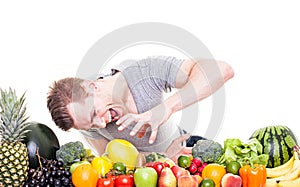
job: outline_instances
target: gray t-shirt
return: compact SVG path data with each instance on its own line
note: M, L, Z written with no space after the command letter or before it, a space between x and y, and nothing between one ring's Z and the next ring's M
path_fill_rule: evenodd
M147 111L161 103L163 98L163 92L169 91L175 87L176 76L179 68L183 61L174 57L156 56L158 57L150 57L140 60L127 60L116 66L114 69L121 72L125 78L132 94L139 114ZM178 127L176 122L172 118L159 127L158 133L155 141L152 145L148 143L151 131L149 128L144 137L140 138L136 136L130 136L131 126L121 132L117 130L118 126L114 123L110 123L103 129L91 129L87 131L83 130L79 131L88 138L97 139L105 138L109 140L118 138L127 140L136 146L139 151L156 152L164 151L170 144L172 140L181 135L181 129Z

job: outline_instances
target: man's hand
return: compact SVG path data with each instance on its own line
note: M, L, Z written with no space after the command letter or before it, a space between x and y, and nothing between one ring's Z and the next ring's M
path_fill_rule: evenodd
M167 157L171 159L175 162L177 162L178 157L181 155L191 155L192 153L192 148L190 147L186 147L182 146L182 142L186 141L190 136L190 134L185 134L173 140L171 144L169 146L165 151L164 153Z
M147 128L151 127L151 134L149 140L149 144L153 144L156 138L159 126L166 122L169 118L171 114L171 112L162 104L159 105L146 112L139 114L134 114L130 113L123 116L115 123L119 126L118 130L121 131L127 128L131 125L134 125L130 133L131 136L135 136L137 134L138 137L143 137L146 132Z

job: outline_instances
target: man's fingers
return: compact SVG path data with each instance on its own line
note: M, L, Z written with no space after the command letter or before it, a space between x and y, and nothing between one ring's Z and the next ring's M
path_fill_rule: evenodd
M121 117L121 118L116 121L116 125L120 125L121 124L130 117L129 115L125 115Z
M192 148L190 147L184 147L182 151L183 154L192 154Z
M181 143L186 140L190 137L190 134L188 133L186 134L185 134L181 136L177 137L179 138L174 139L175 142L180 143Z
M130 134L132 136L136 135L137 132L141 129L144 124L145 123L140 121L137 123L136 124L131 131Z
M156 128L152 128L151 134L149 140L149 144L153 144L156 138L158 130L157 126Z
M135 121L135 119L133 118L127 118L126 120L122 122L122 123L118 128L119 131L122 131L123 130L134 123Z

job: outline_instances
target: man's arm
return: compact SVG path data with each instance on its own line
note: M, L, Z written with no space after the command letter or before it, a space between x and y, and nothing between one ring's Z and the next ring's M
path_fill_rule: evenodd
M218 61L210 60L199 60L195 61L191 60L187 60L182 63L180 68L176 76L176 83L175 87L178 88L177 92L165 100L160 104L148 111L141 114L127 114L117 121L117 124L120 125L119 130L126 128L134 122L136 124L131 131L130 135L134 136L139 132L145 132L146 128L151 127L151 134L149 140L150 145L155 141L158 129L158 127L168 120L170 116L174 113L187 107L211 95L218 89L228 80L233 77L234 74L232 68L226 63Z
M166 99L162 104L168 113L171 113L166 115L170 115L191 105L213 94L217 90L228 80L233 77L234 74L232 69L227 63L219 61L209 60L197 60L199 61L186 60L181 66L176 78L176 87L180 89L173 95Z

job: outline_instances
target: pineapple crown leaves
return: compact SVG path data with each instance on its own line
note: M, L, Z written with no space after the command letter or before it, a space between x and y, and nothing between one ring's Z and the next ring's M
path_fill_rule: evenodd
M9 90L3 90L0 88L1 97L0 98L0 136L2 140L5 140L11 142L15 142L22 141L25 136L25 134L29 131L24 129L31 124L26 122L29 117L26 116L26 112L25 97L25 93L18 99L17 95L15 90L9 88Z

